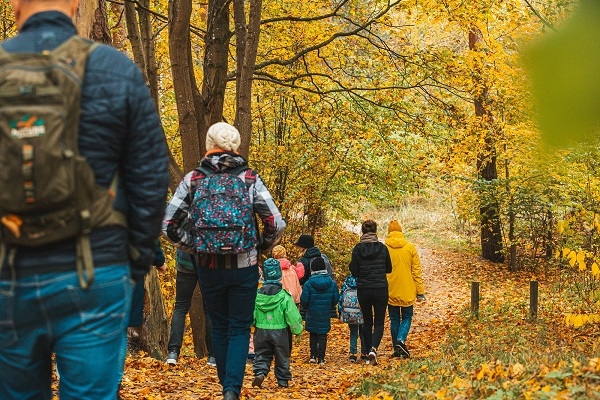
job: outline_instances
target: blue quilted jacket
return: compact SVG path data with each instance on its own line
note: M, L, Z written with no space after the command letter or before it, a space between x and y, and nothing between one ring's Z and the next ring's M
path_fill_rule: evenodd
M114 207L128 215L129 230L114 226L95 229L91 236L95 267L129 263L128 244L132 244L140 253L140 258L132 266L132 275L136 280L143 276L151 265L156 249L156 243L165 206L169 178L165 138L155 106L140 70L128 57L111 46L102 45L90 55L83 84L79 142L80 151L94 170L97 183L105 187L109 186L113 176L118 171L120 180ZM50 11L36 14L30 17L21 28L19 34L1 44L8 52L40 52L53 49L77 32L69 17L60 12ZM75 271L75 240L68 240L63 242L17 252L15 267L19 276L48 272Z
M304 284L300 300L301 306L306 310L305 321L305 330L311 333L322 334L328 333L331 329L330 314L332 307L336 306L339 300L339 290L334 280L328 275L326 270L313 272L308 281Z

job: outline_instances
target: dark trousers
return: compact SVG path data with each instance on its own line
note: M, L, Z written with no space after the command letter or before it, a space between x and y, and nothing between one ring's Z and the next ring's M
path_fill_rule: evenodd
M378 349L383 336L385 319L387 309L388 295L388 289L387 288L365 289L358 289L357 294L364 320L363 329L363 336L366 349L370 351L373 348Z
M309 337L310 351L310 358L316 358L318 362L324 362L327 344L327 334L319 334L311 332Z
M235 269L201 268L197 270L200 285L213 325L213 349L217 367L217 373L224 392L231 391L239 395L243 381L250 336L250 327L252 323L259 278L258 265L250 267Z
M179 354L182 344L185 326L186 316L191 306L192 298L195 288L198 283L197 275L194 273L185 273L177 270L176 281L176 296L174 309L171 321L171 327L168 345L168 351ZM204 314L205 318L205 343L207 348L208 356L213 356L212 345L212 323L208 314L206 301L203 301Z
M288 329L273 329L275 330L256 328L253 338L254 342L255 356L253 362L253 369L254 375L262 375L266 376L269 372L271 363L274 357L274 373L278 381L289 381L292 377L290 370L290 350L288 338Z

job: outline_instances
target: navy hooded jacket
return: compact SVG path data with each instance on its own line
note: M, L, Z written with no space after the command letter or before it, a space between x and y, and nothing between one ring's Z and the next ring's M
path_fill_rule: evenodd
M303 287L300 302L302 307L306 310L305 319L305 330L311 333L326 334L331 330L330 311L339 302L339 293L337 285L324 269L313 273Z

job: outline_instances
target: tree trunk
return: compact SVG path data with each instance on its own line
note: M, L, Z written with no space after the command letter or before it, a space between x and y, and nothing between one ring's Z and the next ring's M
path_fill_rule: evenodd
M157 105L159 104L158 93L158 67L156 61L156 54L153 29L149 11L149 0L140 0L140 8L138 8L139 22L142 45L144 51L145 59L146 75L151 94L152 97Z
M236 80L236 117L235 124L241 135L241 144L238 150L240 153L247 156L249 152L250 140L252 132L252 120L251 105L253 76L260 34L260 24L262 0L251 0L249 9L248 22L246 22L244 0L234 0L234 16L236 36L236 53L237 61Z
M227 80L229 47L231 32L229 26L229 0L209 0L207 31L205 35L205 48L202 89L199 113L200 118L198 128L201 135L200 145L204 151L205 144L204 140L207 129L213 124L223 120L223 110Z
M75 24L80 35L102 43L111 44L112 42L108 27L106 8L106 0L88 1L90 0L80 2L75 14L74 19Z
M205 317L202 302L201 292L199 289L199 285L197 285L194 291L191 305L189 313L190 315L190 321L192 332L194 348L194 352L197 357L200 358L207 356L207 350L205 340L206 335L205 328Z
M146 63L139 30L139 25L137 21L137 15L134 3L126 1L124 5L124 11L128 35L132 50L133 58L134 61L142 72L147 82Z
M184 164L184 170L188 171L198 166L205 146L200 139L202 131L205 134L206 129L201 129L203 119L196 101L199 96L199 92L196 83L192 59L189 24L192 10L192 0L169 0L169 45L172 75L177 108Z
M169 45L172 75L179 121L179 130L181 138L184 167L184 172L179 168L171 152L169 166L171 181L171 192L175 191L176 186L182 178L183 173L191 170L199 165L205 147L204 140L207 127L201 128L200 94L197 86L192 58L190 32L189 28L192 9L192 0L169 0ZM204 325L204 314L199 290L196 287L190 309L190 316L194 345L194 352L199 357L204 357L206 353Z
M476 89L474 97L475 113L479 121L479 130L485 131L484 144L478 155L477 162L477 170L481 179L488 183L497 180L497 159L494 141L491 128L491 116L486 107L488 87L482 77L481 71L484 67L481 63L477 63L474 71L474 85ZM499 207L494 188L486 195L490 197L482 201L480 208L482 257L491 261L500 262L504 261L499 211ZM469 50L481 52L480 45L483 41L482 32L474 26L469 33Z
M152 267L145 279L144 319L143 326L137 331L140 333L139 342L143 350L147 352L150 356L161 360L165 358L167 354L167 348L169 337L169 322L164 305L160 283L156 269Z

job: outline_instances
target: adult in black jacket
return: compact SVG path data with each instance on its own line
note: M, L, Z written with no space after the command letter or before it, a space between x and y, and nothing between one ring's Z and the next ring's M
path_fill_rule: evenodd
M368 355L371 365L377 365L377 350L383 336L385 317L388 299L388 286L386 274L392 272L392 264L387 247L377 239L377 223L372 220L365 220L361 226L362 235L359 243L353 248L350 266L350 272L357 280L357 295L364 318L363 333L366 348L371 350Z

